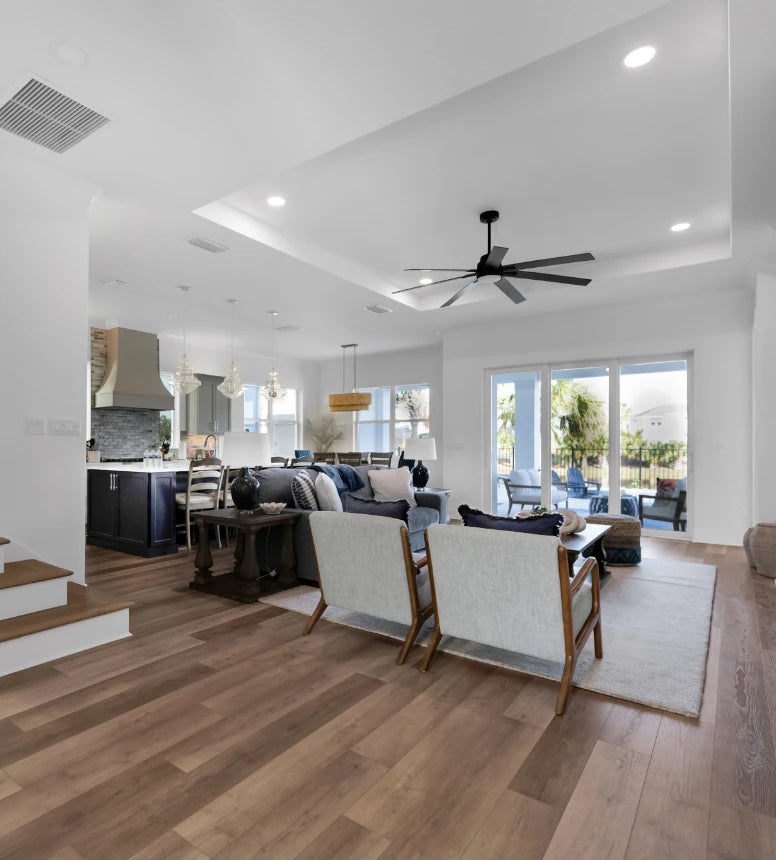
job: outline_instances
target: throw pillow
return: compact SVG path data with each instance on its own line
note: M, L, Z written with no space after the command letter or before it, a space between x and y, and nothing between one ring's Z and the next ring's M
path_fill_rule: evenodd
M563 517L564 521L560 528L560 534L578 533L582 531L586 528L587 523L585 519L578 515L575 511L570 509L557 512Z
M294 507L303 510L311 510L315 511L320 510L316 495L315 485L311 476L306 472L301 472L294 477L291 483L291 491Z
M343 507L340 495L334 482L330 477L322 472L320 472L315 479L315 490L318 501L319 509L323 511L332 511L341 512Z
M416 503L411 485L411 476L408 468L404 467L396 469L380 469L370 470L368 474L376 501L383 502L402 500L406 500L410 507L414 507Z
M343 511L350 513L357 513L395 518L408 523L409 504L406 499L380 502L375 500L367 500L350 493L345 493L342 497Z
M564 520L562 514L546 514L536 517L521 519L515 519L490 515L462 504L458 509L465 526L492 529L551 536L558 536Z
M657 481L656 492L656 498L677 498L679 493L678 480L674 479L661 479Z

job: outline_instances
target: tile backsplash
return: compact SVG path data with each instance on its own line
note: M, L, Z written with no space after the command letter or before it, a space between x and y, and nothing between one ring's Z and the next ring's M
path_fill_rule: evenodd
M100 450L102 459L132 458L141 457L147 448L159 448L160 412L153 410L121 409L108 409L103 408L91 410L91 433L96 442L95 448Z

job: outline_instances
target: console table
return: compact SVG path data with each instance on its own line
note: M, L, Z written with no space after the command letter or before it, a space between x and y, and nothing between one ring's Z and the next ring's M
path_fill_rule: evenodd
M256 603L262 594L285 590L297 584L295 565L293 535L294 523L302 515L295 511L284 511L279 514L266 514L262 512L242 514L235 508L194 512L193 517L200 531L195 562L195 578L188 586L192 589L225 597L246 603ZM256 537L258 533L273 527L283 527L284 540L277 578L261 574L256 555ZM212 571L213 561L209 543L209 530L212 526L237 529L233 571L214 577Z

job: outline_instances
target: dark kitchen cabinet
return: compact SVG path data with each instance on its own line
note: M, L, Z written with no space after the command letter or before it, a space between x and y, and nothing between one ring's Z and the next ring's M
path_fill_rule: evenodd
M196 374L201 383L197 389L186 397L186 432L190 435L205 435L211 433L219 434L230 431L230 400L220 393L217 387L224 379L220 377Z
M177 552L175 521L176 515L175 494L176 472L117 471L90 469L87 473L87 543L147 557L169 554Z

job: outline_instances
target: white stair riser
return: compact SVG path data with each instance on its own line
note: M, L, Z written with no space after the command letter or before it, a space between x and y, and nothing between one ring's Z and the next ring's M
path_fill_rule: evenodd
M0 676L9 674L101 645L131 636L129 629L129 609L122 609L117 611L79 621L20 637L0 642Z
M55 579L15 586L12 588L0 589L0 620L4 620L35 612L62 606L67 603L67 577L60 577Z
M0 545L0 574L4 572L5 547L5 544Z

